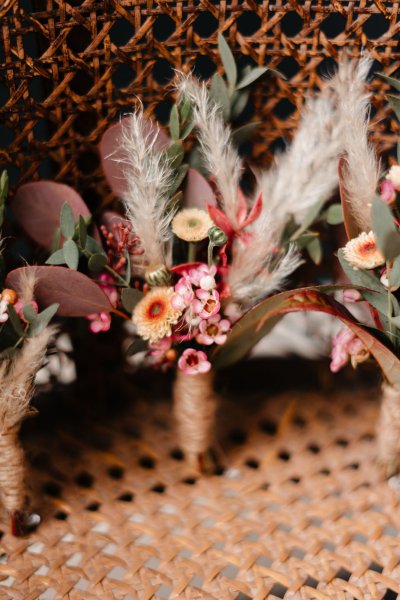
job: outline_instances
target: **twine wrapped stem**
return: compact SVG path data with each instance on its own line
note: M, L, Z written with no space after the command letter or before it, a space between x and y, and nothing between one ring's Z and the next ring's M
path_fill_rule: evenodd
M11 517L11 527L13 535L21 535L24 529L23 522L23 511L25 507L26 494L25 487L25 460L24 453L19 441L19 424L4 431L0 432L0 493L3 505L9 513Z
M207 459L212 459L208 452L214 441L214 434L215 416L217 405L217 397L213 389L214 377L213 372L194 375L188 375L177 369L174 387L174 412L177 428L179 443L190 465L198 470L207 471Z
M384 470L387 476L391 476L395 474L399 471L400 461L400 391L385 382L382 386L382 394L380 416L378 426L378 461Z

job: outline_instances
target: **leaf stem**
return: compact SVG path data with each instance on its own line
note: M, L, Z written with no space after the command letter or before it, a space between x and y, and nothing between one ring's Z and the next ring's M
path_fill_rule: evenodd
M213 265L213 251L215 246L214 245L212 242L209 242L208 249L208 266L210 269Z
M121 281L121 287L129 287L129 286L123 277L116 271L107 265L104 268L117 279Z
M196 253L197 247L195 242L188 242L189 245L188 250L188 263L192 263L195 262L196 257Z

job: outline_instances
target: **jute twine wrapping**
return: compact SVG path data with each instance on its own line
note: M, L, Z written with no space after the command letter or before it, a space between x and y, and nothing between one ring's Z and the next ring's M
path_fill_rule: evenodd
M25 501L25 462L24 453L19 442L19 424L13 427L0 433L0 492L2 501L6 509L11 513L23 510Z
M378 424L378 459L382 466L387 470L387 474L391 475L398 470L400 459L400 392L391 385L384 383L382 386L382 396L379 423Z
M214 376L212 372L194 375L187 375L178 369L174 385L174 415L176 420L179 443L189 463L198 469L200 463L200 459L213 443L215 416L217 405L217 397L213 388Z

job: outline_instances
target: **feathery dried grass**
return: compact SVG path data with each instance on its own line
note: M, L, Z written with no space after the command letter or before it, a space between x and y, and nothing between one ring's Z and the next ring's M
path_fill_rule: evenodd
M135 233L139 236L141 248L145 251L142 258L149 265L164 264L168 261L168 244L172 236L170 226L173 216L173 212L169 207L169 188L171 183L172 173L168 162L156 146L157 133L150 129L140 109L125 120L122 129L121 145L122 161L126 183L126 191L123 200L127 215Z
M238 227L237 215L239 203L238 191L242 168L242 162L231 140L231 131L229 126L224 123L220 107L210 98L205 84L198 81L191 76L180 74L177 80L177 88L180 95L189 99L193 106L193 116L198 135L201 153L206 167L215 180L221 195L221 206L234 227Z
M343 184L350 209L357 223L362 231L369 231L371 227L370 207L377 190L380 177L380 167L374 150L368 139L368 132L370 105L370 95L365 88L365 81L371 66L372 61L364 56L359 62L348 60L343 60L335 80L335 88L338 98L338 109L340 121L343 122L343 148L346 165L346 173Z

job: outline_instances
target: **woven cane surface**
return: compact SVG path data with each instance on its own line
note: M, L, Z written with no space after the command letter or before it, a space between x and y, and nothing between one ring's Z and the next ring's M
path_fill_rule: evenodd
M318 599L395 599L400 589L400 492L383 481L374 465L374 430L378 412L377 389L269 394L260 380L257 394L239 395L222 400L218 438L226 468L221 474L202 478L187 468L178 450L171 420L170 398L145 396L139 387L132 402L88 423L59 417L51 426L34 428L23 438L30 462L28 476L33 492L33 507L41 511L43 524L28 538L13 538L5 531L0 543L0 598L17 600L166 599L260 600L265 598ZM269 372L264 368L263 381Z
M0 6L1 31L0 48L0 163L10 169L14 182L42 178L52 178L74 184L94 206L100 201L101 179L96 146L101 135L110 123L134 107L138 97L142 100L148 113L164 124L168 119L171 102L171 83L175 69L189 70L206 79L221 67L217 51L217 33L222 32L230 44L241 64L268 65L281 71L288 80L265 77L255 91L247 117L261 121L252 149L253 158L266 166L275 148L292 135L298 118L298 111L307 93L320 87L322 76L329 73L343 48L356 57L363 48L373 57L375 70L395 74L400 67L399 30L399 3L391 0L306 0L231 0L218 2L202 0L3 0ZM385 104L384 92L389 87L375 76L371 84L374 95L373 137L384 151L394 144L398 127Z

